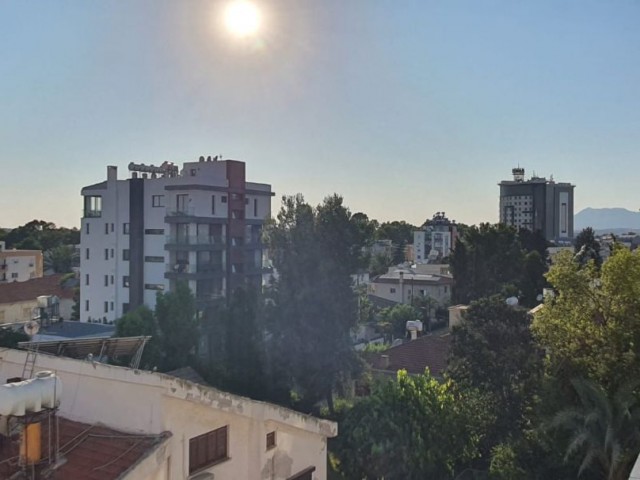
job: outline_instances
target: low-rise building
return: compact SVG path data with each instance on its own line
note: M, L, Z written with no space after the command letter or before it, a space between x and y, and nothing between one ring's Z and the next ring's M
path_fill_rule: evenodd
M456 222L450 220L446 217L445 212L437 212L431 220L427 220L420 230L414 232L413 257L416 264L432 263L436 263L449 256L453 250L458 235Z
M13 282L0 284L0 323L11 323L28 321L37 316L34 312L38 307L38 297L57 297L58 305L55 315L57 319L71 319L74 292L72 286L63 281L65 275L57 274L33 279L22 282Z
M397 303L411 304L416 297L428 297L432 299L440 306L445 306L450 303L453 278L449 276L417 273L411 269L398 269L376 277L372 280L369 286L369 294Z
M59 450L61 459L51 467L52 479L125 479L129 480L214 479L325 480L327 475L327 438L337 435L337 423L306 415L269 403L252 400L169 375L102 364L89 359L81 360L37 354L34 371L48 370L55 372L62 384L58 413L61 428ZM4 379L21 377L27 360L27 352L22 350L5 350L0 355L0 377ZM8 460L6 453L0 459L0 464L13 465ZM15 457L13 464L17 472L19 466ZM49 450L43 448L42 454L46 456Z
M15 249L7 250L5 242L0 241L0 283L18 282L22 282L43 276L43 253L39 250L17 250Z

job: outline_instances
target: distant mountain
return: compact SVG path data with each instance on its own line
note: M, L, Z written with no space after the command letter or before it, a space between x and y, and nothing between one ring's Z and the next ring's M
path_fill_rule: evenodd
M609 231L614 231L614 233L621 233L624 231L635 231L640 229L640 212L636 212L621 208L587 208L574 215L574 230L576 234L583 229L587 227L591 227L595 230L600 231L604 230Z

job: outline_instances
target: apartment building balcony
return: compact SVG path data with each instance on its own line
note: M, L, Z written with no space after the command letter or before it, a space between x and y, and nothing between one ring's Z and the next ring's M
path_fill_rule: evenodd
M170 279L194 280L221 277L224 275L224 268L222 264L200 263L193 264L176 262L178 263L166 264L165 278Z
M220 249L224 248L226 241L225 236L197 235L170 235L166 237L165 244L165 248L169 250L174 250L178 249L185 250L205 250Z
M166 207L165 217L191 217L195 216L195 207L188 207Z

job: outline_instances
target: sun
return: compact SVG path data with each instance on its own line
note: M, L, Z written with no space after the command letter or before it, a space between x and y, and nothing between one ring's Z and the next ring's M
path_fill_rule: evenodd
M239 37L245 37L253 35L257 32L260 26L261 20L260 12L254 4L246 0L235 0L227 6L225 14L225 23L228 30L233 34Z

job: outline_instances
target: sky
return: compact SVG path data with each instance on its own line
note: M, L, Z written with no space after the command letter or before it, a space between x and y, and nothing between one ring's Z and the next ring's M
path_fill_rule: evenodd
M0 227L14 227L36 218L71 227L81 224L81 187L106 180L106 165L118 165L120 178L126 178L128 162L160 164L166 160L178 163L217 154L247 162L247 180L271 184L276 193L271 210L278 210L280 196L301 193L314 205L331 193L342 194L348 207L382 221L405 220L418 225L438 211L464 224L498 220L498 181L511 178L511 168L519 165L536 174L575 184L576 212L586 207L624 207L636 211L640 206L638 155L640 140L640 1L540 0L526 2L478 0L253 0L263 17L258 34L241 39L227 32L222 20L228 1L122 0L33 2L6 0L0 3Z

